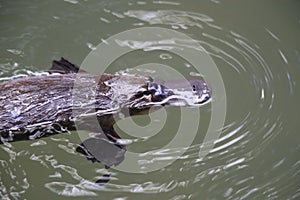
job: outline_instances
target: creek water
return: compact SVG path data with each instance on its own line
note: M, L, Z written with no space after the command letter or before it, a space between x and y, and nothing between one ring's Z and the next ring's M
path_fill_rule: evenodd
M66 134L60 134L35 140L18 141L0 145L0 199L116 199L205 199L300 199L299 157L300 139L298 129L300 111L297 105L300 101L299 87L300 79L300 2L293 0L264 1L214 0L163 1L157 0L150 1L118 0L114 1L70 0L35 1L0 1L0 81L7 81L13 78L33 75L50 67L52 60L64 57L77 64L81 64L88 54L101 42L109 46L108 39L122 32L139 28L163 28L185 34L206 50L206 54L212 59L221 76L226 95L215 93L212 102L197 109L193 108L168 107L159 111L150 118L142 115L120 121L115 128L122 138L128 140L124 163L130 156L130 152L134 152L137 157L135 161L128 160L143 165L152 164L156 166L172 160L168 165L147 171L121 168L105 169L104 164L91 162L75 151L82 138L76 131ZM196 78L203 73L198 70L189 61L170 51L170 46L180 48L188 46L200 52L190 41L181 40L172 35L168 38L154 41L146 38L133 36L130 42L119 41L120 48L126 44L132 51L117 58L109 66L103 66L104 60L98 63L100 69L105 67L108 73L122 72L135 73L143 72L147 75L163 78L168 75L170 70L175 71L187 78ZM222 132L217 140L212 141L214 145L202 159L199 152L205 139L212 114L213 104L217 109L224 104L226 109L224 126L211 129ZM173 139L180 137L181 142L189 139L193 135L191 142L182 147L167 146ZM107 173L111 174L110 181L105 184L95 184L97 179ZM205 78L215 92L219 85L204 74ZM129 129L133 126L141 132L132 134ZM192 127L195 122L200 124L195 133ZM145 159L147 154L152 156L150 161ZM179 124L185 124L182 130Z

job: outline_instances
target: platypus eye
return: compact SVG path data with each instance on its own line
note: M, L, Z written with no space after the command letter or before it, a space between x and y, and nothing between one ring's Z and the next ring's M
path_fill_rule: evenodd
M172 92L167 90L164 86L156 83L148 83L146 86L146 88L142 88L141 91L139 91L131 98L134 99L140 98L151 95L151 98L146 98L154 102L159 102L163 100L168 97L168 96L172 94Z
M169 94L169 93L164 86L156 83L149 83L148 86L148 90L151 94L152 96L152 100L153 102L157 102L161 101L170 95Z

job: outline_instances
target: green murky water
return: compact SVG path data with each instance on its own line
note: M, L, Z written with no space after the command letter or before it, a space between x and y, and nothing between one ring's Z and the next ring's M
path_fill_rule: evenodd
M299 138L298 125L300 118L299 102L300 60L300 2L292 0L280 1L240 1L236 0L224 1L215 0L195 1L101 1L85 0L25 1L4 1L0 2L0 80L4 81L14 77L27 75L49 68L51 61L62 56L79 65L93 48L100 43L123 31L146 27L159 27L177 31L191 37L206 50L216 64L224 83L226 95L215 94L213 101L217 106L226 100L226 120L219 139L215 141L214 147L203 159L199 159L199 151L211 118L212 104L206 105L200 108L201 122L191 144L185 147L171 148L164 147L180 134L192 135L191 125L196 121L190 118L183 130L179 129L184 112L193 117L199 110L191 108L168 108L154 116L152 121L146 116L133 117L138 126L147 126L140 130L143 137L135 137L121 128L133 122L127 119L116 128L123 139L131 139L132 143L127 146L127 151L137 153L140 166L146 163L144 154L151 154L153 159L147 161L158 165L170 160L175 162L160 169L146 173L131 173L118 169L105 170L103 164L91 162L74 150L81 141L77 133L63 134L31 141L23 141L0 145L0 199L66 199L70 198L85 199L192 199L300 199L300 186ZM182 41L171 37L167 40L140 40L134 41L134 36L131 42L126 44L132 48L131 52L116 59L106 71L112 73L147 64L141 71L158 76L167 76L169 72L164 72L163 67L151 68L150 63L159 63L187 77L197 77L198 73L197 69L189 65L189 61L168 51L170 45L177 47L187 46L196 47L188 41ZM102 186L94 182L108 171L112 173L110 181ZM161 122L160 114L168 117L159 130L153 130L148 124ZM205 77L213 89L219 86L212 80ZM181 137L183 142L190 137ZM99 68L104 67L100 61ZM125 44L121 40L120 47ZM178 152L184 153L177 157Z

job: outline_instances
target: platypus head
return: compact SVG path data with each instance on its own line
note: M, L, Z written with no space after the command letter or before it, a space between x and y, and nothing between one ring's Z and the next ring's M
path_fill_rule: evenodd
M133 105L133 107L144 108L153 106L157 105L184 106L199 106L203 105L207 103L211 100L211 90L205 81L201 80L191 79L193 80L167 80L169 81L155 80L148 83L147 86L142 89L134 97L136 101Z
M181 106L197 106L202 105L206 103L210 100L211 96L211 91L207 84L204 81L192 79L193 80L182 80L162 81L158 81L158 83L155 82L148 85L148 90L151 91L152 97L152 102L158 102L162 103L166 105Z

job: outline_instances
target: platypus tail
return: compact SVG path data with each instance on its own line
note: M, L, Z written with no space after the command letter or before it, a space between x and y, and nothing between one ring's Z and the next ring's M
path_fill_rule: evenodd
M55 60L52 61L52 66L48 71L51 73L59 73L63 74L72 73L76 73L80 71L80 67L75 64L72 63L62 57L61 58L59 61Z

